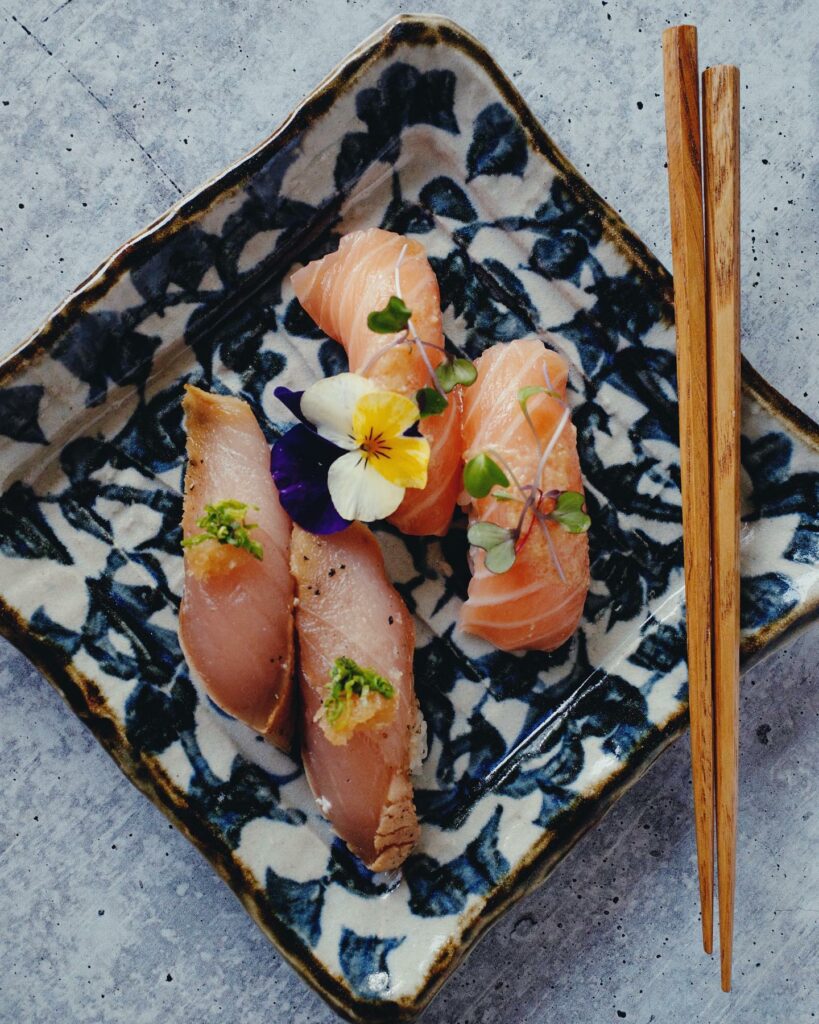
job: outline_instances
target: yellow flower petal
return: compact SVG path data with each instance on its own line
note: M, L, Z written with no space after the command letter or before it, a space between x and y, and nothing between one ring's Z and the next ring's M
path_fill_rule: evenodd
M390 516L399 506L404 496L404 489L391 482L373 468L373 460L367 460L362 452L354 451L344 454L331 464L328 474L328 488L333 504L340 515L345 519L370 522Z
M353 373L342 373L331 377L320 379L304 391L301 402L301 412L316 428L318 433L342 448L351 449L357 446L352 436L352 422L354 410L361 396L374 391L375 387L368 379Z
M430 454L429 442L425 438L407 437L394 437L388 443L388 450L371 458L370 463L385 479L402 488L425 488L427 484L427 473Z
M358 445L366 443L367 439L380 437L384 440L401 436L419 417L418 405L410 399L395 392L387 391L374 391L360 395L356 401L352 416L353 435Z

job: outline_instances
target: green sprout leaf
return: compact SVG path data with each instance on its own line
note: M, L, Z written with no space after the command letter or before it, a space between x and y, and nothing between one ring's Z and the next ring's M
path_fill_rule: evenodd
M395 691L391 683L371 669L362 667L349 657L339 657L334 660L324 704L325 717L330 724L336 723L343 713L347 703L353 695L363 696L370 692L378 694L386 699L393 698Z
M494 485L508 487L510 482L500 466L486 453L480 453L469 461L465 467L463 476L465 489L472 497L479 498L487 497Z
M227 544L247 551L260 562L263 558L263 549L261 544L250 537L249 532L259 524L245 522L245 517L249 508L247 504L231 499L207 505L201 518L197 521L197 525L203 532L182 540L182 548L197 546L206 541L215 541L221 544Z
M368 315L367 322L368 328L375 333L386 334L397 333L406 329L412 314L411 310L407 307L401 298L392 295L384 309L372 312Z
M515 542L511 538L486 552L484 563L487 569L494 574L502 574L509 570L515 562L516 558Z
M562 491L558 497L555 507L548 517L559 524L563 529L570 533L583 533L587 532L591 524L590 516L583 509L585 499L582 493L571 491Z
M467 538L470 544L488 550L492 549L512 537L511 530L490 522L481 521L473 524L469 527Z
M490 522L478 522L471 525L468 531L467 536L469 543L486 551L484 563L489 571L498 574L505 572L514 564L516 558L515 541L515 533L511 530Z
M434 388L430 387L425 387L416 392L415 399L420 411L420 419L422 420L430 416L444 412L448 405L447 398Z
M551 389L538 385L534 385L521 388L518 392L518 402L531 432L533 435L540 451L540 439L536 428L528 409L528 402L534 397L539 394L545 394L556 399L560 400L559 394Z
M551 397L559 399L559 394L553 390L542 386L534 385L525 387L520 389L517 396L519 404L524 412L530 399L539 394L545 394Z
M452 359L447 359L436 368L435 375L440 385L446 393L450 392L459 384L467 387L474 383L477 377L477 369L469 359L459 357Z

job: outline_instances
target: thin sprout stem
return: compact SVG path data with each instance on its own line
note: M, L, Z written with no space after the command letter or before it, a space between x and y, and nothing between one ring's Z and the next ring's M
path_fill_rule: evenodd
M525 401L521 403L521 408L526 421L535 440L539 456L542 453L542 445L541 441L527 407L527 403Z
M548 459L569 419L571 413L566 406L555 430L546 447L541 454L536 470L534 482L534 486L539 488L542 475Z
M369 371L382 356L392 349L408 341L407 331L405 330L398 335L395 339L382 348L373 353L358 372L361 376L366 376Z
M431 348L446 354L446 350L445 346L432 343L421 338L416 333L413 338L415 343L426 347Z
M524 498L524 500L528 500L525 492L528 487L525 487L520 484L516 475L506 459L499 453L493 450L488 450L487 454L497 462L506 472L515 486Z
M560 578L562 583L567 583L565 574L560 561L546 521L546 517L535 509L535 515L547 542L553 562Z
M516 540L520 537L522 530L525 517L529 508L529 499L522 507L519 517L518 522L515 528L514 533Z
M401 250L395 266L395 289L397 297L403 301L403 297L400 282L400 268L402 264L408 245L406 242Z
M549 373L547 360L542 363L543 375L547 386L550 391L557 391L553 384Z
M414 339L417 345L417 349L423 360L427 369L433 385L440 395L446 399L446 394L437 378L434 368L425 349L423 344L419 344L419 339L410 319L408 324Z
M408 330L424 362L433 385L437 392L448 401L446 395L437 378L433 367L424 347L426 345L446 351L440 347L421 340L410 317L407 324ZM406 242L402 248L396 263L394 275L396 296L403 302L404 301L400 281L400 268L408 246Z

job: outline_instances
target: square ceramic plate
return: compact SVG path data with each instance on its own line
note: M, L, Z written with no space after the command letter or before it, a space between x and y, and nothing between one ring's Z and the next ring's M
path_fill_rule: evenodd
M566 851L686 725L686 691L672 292L670 276L565 160L480 44L443 19L408 17L392 21L354 53L256 150L120 249L0 368L0 583L3 631L44 671L125 772L205 854L271 940L328 1002L352 1020L397 1020L415 1015L493 918L545 877ZM392 578L417 618L416 681L432 744L416 789L423 838L401 874L373 877L348 855L316 811L298 764L275 751L199 698L186 673L175 632L182 575L179 528L184 447L179 396L186 381L245 397L272 441L287 423L272 393L278 383L296 387L343 367L341 348L321 335L295 303L287 280L291 267L335 248L341 233L372 224L415 235L426 245L441 285L445 330L451 342L474 357L488 344L538 332L571 360L573 409L591 514L592 585L581 628L572 640L551 655L508 656L453 631L467 581L464 530L433 544L380 531ZM746 367L743 418L745 529L743 552L744 652L754 654L815 614L819 592L817 429Z

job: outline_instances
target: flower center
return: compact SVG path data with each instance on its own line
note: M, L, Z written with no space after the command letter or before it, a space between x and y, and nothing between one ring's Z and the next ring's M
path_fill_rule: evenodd
M387 442L382 433L375 433L372 426L367 435L361 441L359 447L364 456L367 461L371 458L375 459L384 458L389 458L391 447Z

